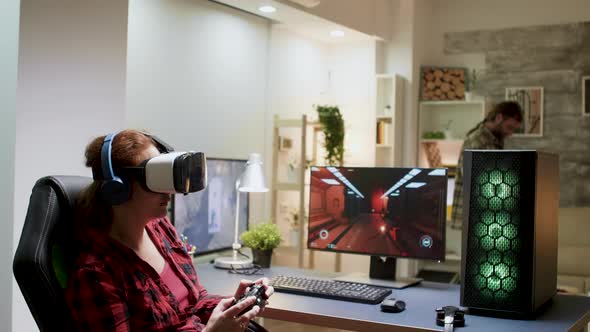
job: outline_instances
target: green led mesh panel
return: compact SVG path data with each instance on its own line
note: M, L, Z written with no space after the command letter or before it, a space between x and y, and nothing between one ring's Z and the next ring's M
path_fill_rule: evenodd
M519 264L524 256L521 232L531 232L520 224L524 207L520 199L524 180L518 175L529 166L523 163L519 155L509 155L498 153L474 153L472 161L471 188L470 193L468 237L464 281L465 301L464 305L469 306L503 310L522 307L527 294L525 277Z

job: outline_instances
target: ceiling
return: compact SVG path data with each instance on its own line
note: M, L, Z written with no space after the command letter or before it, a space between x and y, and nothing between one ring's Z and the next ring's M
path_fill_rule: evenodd
M288 5L272 0L210 0L212 1L242 10L263 17L270 19L272 23L305 37L321 41L327 43L342 43L374 39L373 37L322 18L297 9ZM257 9L263 5L269 5L278 9L273 13L263 13ZM336 37L330 35L333 30L338 30L344 32L344 36Z

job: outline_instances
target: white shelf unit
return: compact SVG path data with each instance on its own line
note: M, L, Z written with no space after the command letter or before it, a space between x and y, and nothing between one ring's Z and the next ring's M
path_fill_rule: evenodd
M280 211L281 202L285 201L294 202L299 216L299 227L298 237L295 246L291 243L289 247L283 245L276 252L288 262L297 261L296 266L300 268L304 268L306 230L307 226L306 203L307 199L306 194L306 173L306 164L310 159L312 164L315 164L316 146L318 132L320 128L319 123L310 121L305 114L299 119L284 119L275 114L274 121L273 153L272 164L272 174L271 218L281 229L285 227L281 223L286 211ZM280 151L279 142L279 137L287 137L291 139L293 146L287 151ZM290 160L294 160L297 166L294 170L294 178L290 179L287 169Z
M427 150L437 150L439 154L440 160L443 166L456 166L461 150L463 140L468 131L482 121L485 115L485 101L423 101L419 103L419 128L418 132L419 167L425 167L440 166L442 165L432 165L429 161L429 156ZM439 139L423 138L427 132L443 132L445 136L452 136Z
M402 106L403 90L402 92L403 81L401 77L397 75L380 74L375 76L375 125L376 129L375 146L375 166L380 167L390 167L395 165L401 163L401 152L402 132L401 128L403 118Z

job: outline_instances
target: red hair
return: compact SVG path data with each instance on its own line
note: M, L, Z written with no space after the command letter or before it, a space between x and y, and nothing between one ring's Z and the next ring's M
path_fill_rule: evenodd
M99 198L99 193L103 180L94 180L81 194L77 202L74 224L76 236L83 244L87 231L97 231L105 234L109 232L112 224L112 207ZM119 177L123 168L124 167L136 166L142 162L140 154L154 144L150 137L139 131L130 129L127 129L117 133L112 142L111 159L114 174ZM101 153L102 146L106 135L102 135L92 140L87 146L85 152L85 165L93 169L93 173L102 178Z

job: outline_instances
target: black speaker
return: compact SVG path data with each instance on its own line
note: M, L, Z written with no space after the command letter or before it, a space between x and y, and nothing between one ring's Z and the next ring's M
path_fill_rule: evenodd
M482 314L519 315L532 315L556 293L557 275L557 246L559 191L558 159L556 155L529 150L464 150L463 239L462 243L461 296L460 304Z

